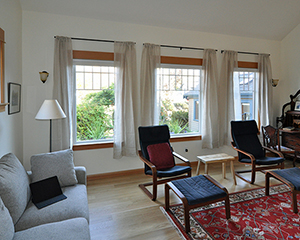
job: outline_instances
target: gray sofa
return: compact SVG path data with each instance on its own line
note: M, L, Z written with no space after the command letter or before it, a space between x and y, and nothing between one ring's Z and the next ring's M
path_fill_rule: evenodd
M31 156L31 172L26 172L19 160L11 153L4 155L0 160L0 240L26 240L30 239L41 240L50 240L69 239L90 240L89 223L89 216L86 186L86 172L84 167L74 167L72 150L66 150L57 152ZM54 175L58 176L59 181L63 192L68 198L41 209L39 209L31 202L30 182L35 182Z

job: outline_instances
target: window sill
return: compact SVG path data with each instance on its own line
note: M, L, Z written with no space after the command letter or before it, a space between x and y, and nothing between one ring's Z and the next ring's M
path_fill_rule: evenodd
M73 151L91 150L96 149L109 148L113 148L113 142L107 142L105 143L95 143L83 144L79 144L73 145ZM171 137L170 142L178 142L193 141L202 140L201 135L196 135L198 136L194 136L176 137Z

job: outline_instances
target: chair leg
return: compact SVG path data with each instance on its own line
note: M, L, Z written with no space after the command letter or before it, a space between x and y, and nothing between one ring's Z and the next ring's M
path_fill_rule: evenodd
M165 184L165 210L168 211L169 211L169 190L170 188L168 184Z
M265 177L265 195L268 196L269 196L269 192L270 180L270 176L269 172L266 172Z
M297 200L297 195L295 191L293 189L292 194L292 203L293 211L294 213L298 213Z
M295 155L293 159L293 167L295 167L295 163L297 159L297 153L295 151Z
M157 195L157 180L156 176L153 176L153 187L152 200L155 201L156 201Z
M225 201L225 208L226 214L226 218L229 219L231 218L230 207L229 195L227 194Z
M184 205L184 215L185 227L185 231L186 233L190 232L190 225L189 212L189 208L185 203Z
M249 183L253 184L255 181L256 172L256 168L254 163L252 163L252 167L251 178L251 182Z

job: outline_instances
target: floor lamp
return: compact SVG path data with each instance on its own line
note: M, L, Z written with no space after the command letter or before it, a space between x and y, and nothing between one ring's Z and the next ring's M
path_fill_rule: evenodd
M66 118L66 116L60 105L57 100L45 100L39 110L35 118L37 120L50 120L50 152L52 152L52 120L55 119L59 119Z

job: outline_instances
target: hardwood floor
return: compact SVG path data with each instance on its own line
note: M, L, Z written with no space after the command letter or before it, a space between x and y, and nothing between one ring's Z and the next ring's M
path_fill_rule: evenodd
M154 202L146 196L142 190L138 186L138 184L151 181L151 178L141 174L132 174L128 176L121 176L109 177L105 179L94 180L90 180L87 186L90 216L90 230L92 240L125 240L129 239L136 240L150 240L154 239L165 240L180 240L179 236L167 219L160 210L160 206L164 206L164 185L158 186L158 200ZM230 170L229 163L226 167L226 179L223 180L221 164L210 165L208 173L220 183L227 188L230 193L248 189L251 189L265 186L265 178L263 173L257 172L257 179L254 185L248 184L237 177L237 185L234 185ZM180 203L180 200L171 192L170 198L171 204ZM285 168L292 168L292 161L287 160L285 163ZM240 169L244 166L236 161L234 164L235 169ZM278 183L275 179L271 179L271 185ZM199 174L204 174L203 164ZM196 167L193 167L193 175L195 177ZM296 166L300 166L298 162Z

